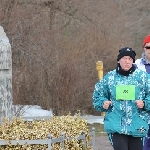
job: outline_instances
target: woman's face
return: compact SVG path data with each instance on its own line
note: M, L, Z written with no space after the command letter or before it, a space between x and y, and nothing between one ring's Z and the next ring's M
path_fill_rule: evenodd
M144 47L145 54L147 59L150 60L150 43L146 43Z
M133 59L129 56L126 56L122 57L119 61L121 67L124 71L128 71L132 66L133 62Z

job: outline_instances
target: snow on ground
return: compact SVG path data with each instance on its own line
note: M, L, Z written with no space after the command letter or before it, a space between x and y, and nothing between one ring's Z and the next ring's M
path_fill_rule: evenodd
M52 111L50 110L44 110L39 106L35 105L31 106L33 105L25 105L24 107L20 106L19 105L17 109L20 108L21 108L20 113L20 115L24 118L29 120L38 117L36 118L41 118L52 117L53 115ZM103 117L101 116L85 115L80 117L83 118L87 119L88 123L92 124L95 123L99 123L103 124Z
M37 117L44 116L53 116L52 111L44 110L39 106L35 105L36 106L26 106L23 108L23 112L22 116L25 117L32 117L30 116L34 117L39 116Z

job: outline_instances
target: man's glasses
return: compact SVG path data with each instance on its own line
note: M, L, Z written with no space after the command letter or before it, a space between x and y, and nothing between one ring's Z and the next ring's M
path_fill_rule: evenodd
M150 46L145 46L146 49L150 49Z

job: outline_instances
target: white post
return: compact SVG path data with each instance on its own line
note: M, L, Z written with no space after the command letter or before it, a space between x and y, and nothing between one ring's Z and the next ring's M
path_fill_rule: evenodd
M5 118L11 119L13 115L12 98L12 57L11 46L2 26L0 26L0 123L2 123Z

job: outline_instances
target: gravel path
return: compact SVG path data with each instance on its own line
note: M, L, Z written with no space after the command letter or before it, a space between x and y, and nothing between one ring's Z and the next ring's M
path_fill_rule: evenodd
M108 137L109 136L99 136L95 138L95 150L113 150L112 145L111 145L109 140Z

